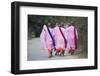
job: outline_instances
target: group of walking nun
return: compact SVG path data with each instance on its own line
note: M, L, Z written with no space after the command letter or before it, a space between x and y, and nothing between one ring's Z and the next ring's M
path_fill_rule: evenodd
M55 27L52 27L51 23L47 23L49 24L44 24L43 27L42 31L40 35L41 42L43 46L43 48L48 50L48 56L49 58L53 56L52 54L54 50L55 54L56 57L56 55L59 56L64 56L65 51L68 51L69 54L73 55L76 49L77 49L77 45L78 37L77 28L76 28L74 23L71 23L67 25L69 26L65 28L63 23L58 24L57 22L55 25Z

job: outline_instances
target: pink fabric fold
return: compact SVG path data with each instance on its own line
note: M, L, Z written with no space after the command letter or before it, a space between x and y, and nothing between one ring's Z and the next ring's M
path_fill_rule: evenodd
M53 49L54 48L52 39L51 38L48 32L46 25L44 25L42 31L40 35L40 39L42 44L41 44L45 50L46 49L49 50L49 51ZM50 28L49 29L53 37L53 30L54 29Z
M56 26L53 31L54 31L54 36L56 47L56 49L65 49L65 42L63 37L60 31L58 26ZM60 27L62 31L62 32L65 36L65 29L61 27Z
M73 26L72 25L68 27L67 26L66 31L67 43L67 48L70 49L77 49L77 44L78 36L77 29Z

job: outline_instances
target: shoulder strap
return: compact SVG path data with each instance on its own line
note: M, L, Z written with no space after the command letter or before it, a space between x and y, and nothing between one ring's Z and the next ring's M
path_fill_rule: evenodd
M59 28L60 32L64 40L65 45L65 49L67 46L67 41L60 27Z
M74 29L74 37L75 49L77 49L77 42L76 31L75 26Z
M47 29L50 36L53 42L53 45L55 49L55 41L47 25Z

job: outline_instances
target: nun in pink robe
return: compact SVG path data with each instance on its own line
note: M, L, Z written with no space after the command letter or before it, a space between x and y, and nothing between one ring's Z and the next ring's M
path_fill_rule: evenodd
M55 55L60 52L60 55L64 55L64 52L66 47L66 43L64 39L63 34L65 37L65 29L58 24L56 24L56 27L54 29L54 36L56 47L56 51L57 51Z
M77 44L78 36L77 29L76 29L74 24L73 23L71 24L66 28L66 32L67 42L67 49L69 49L69 53L73 54L77 48Z
M46 24L45 26L44 24L42 31L40 35L40 39L44 49L48 50L49 56L47 57L52 57L52 52L54 48L52 39L48 31L48 28L53 37L53 33L52 35L53 31L53 29L49 27L47 28Z

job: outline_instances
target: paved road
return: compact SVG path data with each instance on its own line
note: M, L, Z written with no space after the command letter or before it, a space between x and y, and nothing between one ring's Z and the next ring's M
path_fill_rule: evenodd
M37 60L49 60L62 59L74 59L83 58L87 58L87 54L86 51L82 51L80 46L80 49L77 50L74 55L72 55L68 54L67 50L65 53L65 56L53 56L52 58L48 58L48 51L43 49L41 46L40 38L34 38L30 40L28 40L28 52L27 50L28 54L27 52L28 56L28 61Z

